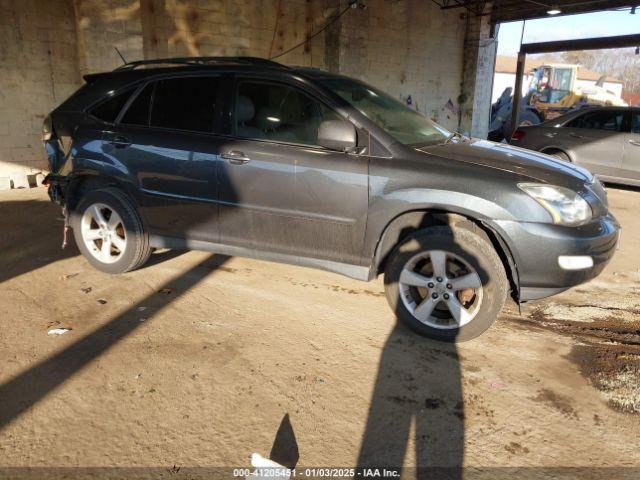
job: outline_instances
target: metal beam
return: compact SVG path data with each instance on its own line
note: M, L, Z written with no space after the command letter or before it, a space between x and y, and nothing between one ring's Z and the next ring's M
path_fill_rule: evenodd
M522 94L522 88L525 66L526 54L521 51L518 55L517 63L515 84L513 94L511 126L507 140L508 142L518 126L518 119Z
M464 8L470 12L477 16L485 15L485 9L488 0L430 0L435 4L440 7L441 10L447 10L460 8ZM486 13L487 14L491 12Z
M637 0L541 0L537 1L529 0L525 1L517 0L494 0L492 11L492 22L505 22L538 18L548 18L549 5L558 6L561 10L561 15L569 15L581 13L585 13L622 8L638 5Z
M527 43L521 45L521 53L528 54L549 53L566 51L587 50L606 49L632 47L640 46L640 34L632 34L634 35L612 36L606 37L569 40L547 42Z

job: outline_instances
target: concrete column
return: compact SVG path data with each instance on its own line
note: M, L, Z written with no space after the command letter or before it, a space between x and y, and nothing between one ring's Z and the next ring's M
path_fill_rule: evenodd
M167 29L165 25L167 16L165 0L140 0L141 21L143 48L144 59L169 58L168 49L168 40Z
M490 37L491 31L489 16L477 16L468 12L465 37L463 63L463 77L461 83L461 92L458 100L460 105L459 131L474 137L486 138L488 133L495 62L497 49L497 40Z

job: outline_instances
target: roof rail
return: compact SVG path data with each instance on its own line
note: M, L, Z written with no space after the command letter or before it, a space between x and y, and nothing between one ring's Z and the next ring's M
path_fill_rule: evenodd
M286 66L274 61L263 58L244 56L202 56L198 57L181 57L157 59L143 60L129 62L116 68L114 71L128 70L132 70L139 66L159 64L192 65L205 65L219 63L233 63L268 66L282 68L287 68Z

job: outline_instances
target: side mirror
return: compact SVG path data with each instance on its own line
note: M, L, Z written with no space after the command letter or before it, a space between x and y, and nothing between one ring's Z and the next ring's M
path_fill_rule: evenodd
M319 145L328 149L344 152L350 152L354 150L357 144L357 133L354 125L347 121L335 120L328 120L322 122L319 127L317 140Z

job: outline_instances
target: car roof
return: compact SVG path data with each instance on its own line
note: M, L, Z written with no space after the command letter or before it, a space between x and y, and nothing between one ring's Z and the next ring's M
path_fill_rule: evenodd
M250 57L187 57L183 58L139 61L127 63L111 71L89 74L83 77L86 83L83 87L57 108L62 111L82 111L104 98L129 86L143 81L148 78L176 74L196 74L211 72L221 72L263 74L278 76L302 77L312 80L316 80L328 78L346 78L317 68L307 67L290 67L266 59Z
M122 65L111 71L85 75L84 78L87 83L92 83L99 79L112 78L125 78L129 80L135 80L149 76L161 74L182 73L198 71L206 71L229 70L249 72L274 72L296 74L302 74L307 77L316 77L339 76L314 67L305 67L287 66L271 60L257 57L180 57L174 58L146 60L130 62Z

